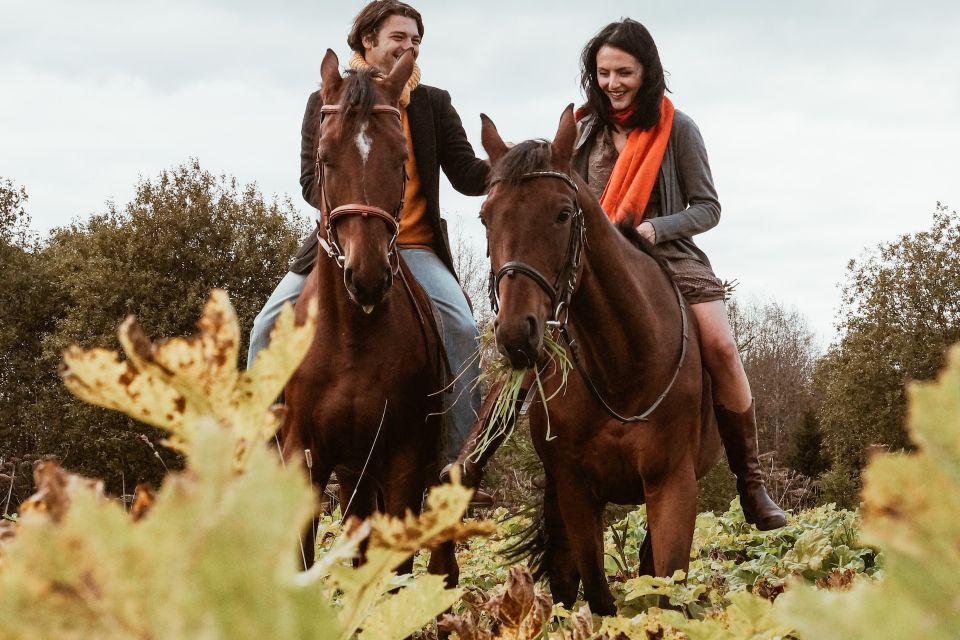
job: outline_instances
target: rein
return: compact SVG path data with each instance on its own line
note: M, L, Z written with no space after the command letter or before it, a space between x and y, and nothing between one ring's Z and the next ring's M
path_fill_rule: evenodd
M317 224L324 231L323 235L319 227L317 233L318 243L342 270L346 259L337 237L334 225L337 220L346 216L359 215L365 218L372 216L384 220L393 235L389 244L388 254L395 275L399 270L399 255L396 247L400 226L400 216L404 205L407 180L406 165L402 167L403 175L401 193L399 204L392 213L373 205L354 203L341 205L331 210L325 187L323 176L323 164L320 158L320 151L318 146L315 161L317 180L321 190L321 220ZM373 105L372 114L383 113L393 115L402 121L400 109L387 105ZM322 105L321 110L321 130L325 115L340 115L341 105Z
M609 416L623 423L647 422L650 416L668 395L677 379L684 363L689 339L689 321L685 302L676 283L671 279L681 313L682 339L680 355L671 380L649 408L637 415L626 417L613 409L600 393L580 358L576 340L571 337L568 325L570 301L575 290L582 260L582 250L585 238L585 226L583 210L579 203L579 188L570 176L560 171L537 171L524 174L515 179L522 181L539 178L553 178L561 180L573 189L577 207L572 219L570 236L564 265L553 284L535 268L520 261L509 261L495 272L491 269L489 280L489 294L492 311L499 313L499 285L504 276L516 273L524 275L534 281L551 299L552 317L546 322L547 326L558 330L565 343L578 372L584 380L590 393ZM561 288L565 274L567 283ZM503 179L492 182L490 187Z

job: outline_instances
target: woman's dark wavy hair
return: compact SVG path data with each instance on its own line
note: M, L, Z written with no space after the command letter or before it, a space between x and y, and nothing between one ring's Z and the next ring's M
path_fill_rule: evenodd
M610 23L588 42L581 53L581 84L587 99L585 106L587 112L596 114L602 122L611 125L609 100L600 88L598 83L596 56L601 47L608 45L624 51L634 56L643 65L643 80L634 102L637 110L625 124L627 128L651 129L658 121L660 116L660 106L666 88L665 75L656 45L649 31L639 22L626 18L619 22Z

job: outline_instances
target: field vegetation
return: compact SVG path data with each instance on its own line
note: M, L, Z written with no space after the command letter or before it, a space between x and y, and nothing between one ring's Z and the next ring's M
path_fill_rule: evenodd
M773 300L732 299L730 317L756 397L768 487L792 515L783 530L761 533L744 523L729 473L722 464L701 483L701 508L689 574L655 579L636 575L645 511L628 506L608 510L605 567L617 598L619 617L599 619L582 606L566 611L520 566L507 564L500 552L524 523L523 509L537 501L542 473L523 423L490 465L487 482L501 507L460 520L470 493L453 485L433 495L422 519L340 523L335 511L323 521L323 560L309 573L298 572L291 532L304 525L312 498L299 469L284 467L262 443L276 423L269 405L297 360L305 329L284 320L287 347L268 353L261 368L240 374L251 320L283 272L306 227L288 199L265 200L255 186L211 174L192 161L140 182L133 200L41 236L31 230L27 190L0 178L0 450L0 638L258 638L277 637L396 638L445 630L464 638L949 638L960 625L954 579L960 564L960 352L947 353L960 338L960 216L938 203L929 228L867 250L847 266L836 338L823 353L801 312ZM129 347L134 338L190 334L211 288L226 290L208 299L199 335L229 335L224 367L210 368L200 358L185 378L169 377L157 363L191 358L191 341L160 342L147 359ZM392 571L416 549L457 539L463 572L458 590L422 572L398 577ZM457 261L476 308L485 305L485 265L464 242ZM348 562L363 544L371 561L358 570ZM143 326L126 323L117 338L116 326L132 312ZM489 337L481 347L494 376ZM116 387L126 370L138 375Z

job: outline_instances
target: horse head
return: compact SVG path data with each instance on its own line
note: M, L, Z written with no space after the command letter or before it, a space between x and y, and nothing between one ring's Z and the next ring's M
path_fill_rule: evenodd
M482 115L482 143L491 161L490 190L481 212L481 219L486 228L491 267L491 301L496 312L495 331L498 348L516 369L531 367L542 358L544 331L550 323L566 323L567 306L574 292L581 268L580 259L583 240L583 214L579 201L578 187L570 166L576 135L575 120L571 104L562 115L554 141L530 140L508 149L490 118Z
M318 125L317 167L323 201L321 231L325 236L325 249L343 268L345 286L351 298L369 312L389 291L398 261L396 245L406 179L405 164L407 157L406 142L398 105L400 96L413 70L414 58L412 50L403 54L389 74L381 78L366 70L341 75L336 54L328 49L321 66L323 107Z

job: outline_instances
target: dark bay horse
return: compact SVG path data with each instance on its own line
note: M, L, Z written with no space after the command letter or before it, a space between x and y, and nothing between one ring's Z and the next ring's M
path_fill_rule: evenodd
M341 76L336 55L329 49L321 65L323 105L319 121L317 163L323 205L318 233L322 248L296 307L298 322L305 318L307 305L315 299L319 307L317 332L307 356L284 389L288 412L281 429L284 459L306 462L318 494L336 470L344 515L364 518L378 508L379 498L387 512L401 517L407 510L419 513L428 479L436 478L440 401L437 391L442 387L442 347L432 321L428 297L405 268L396 246L405 185L406 143L397 102L414 66L412 51L402 55L389 75L377 81L366 71ZM433 552L429 568L456 583L458 572L452 544ZM306 565L312 564L315 541L312 526L303 545ZM412 560L401 571L412 569Z
M482 141L492 163L489 195L480 213L487 230L492 272L492 298L499 303L494 328L499 349L515 369L539 366L546 398L561 389L563 375L556 362L544 362L543 332L557 330L566 340L568 354L577 364L566 385L547 405L535 401L530 410L531 436L545 469L544 511L527 549L539 574L548 576L554 599L572 606L582 579L585 596L595 614L610 615L617 611L603 571L602 514L605 503L647 504L648 530L641 553L641 572L664 577L688 567L697 506L697 480L719 459L722 448L700 359L697 333L678 290L638 234L618 230L608 220L589 188L570 168L577 128L571 106L564 112L554 142L528 141L508 150L491 120L483 116Z

